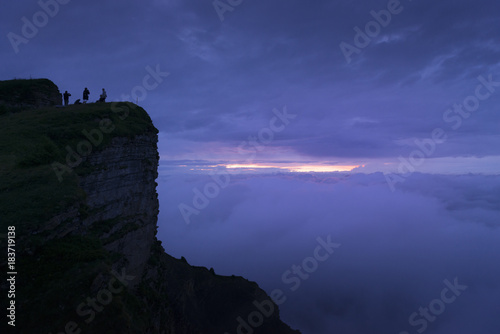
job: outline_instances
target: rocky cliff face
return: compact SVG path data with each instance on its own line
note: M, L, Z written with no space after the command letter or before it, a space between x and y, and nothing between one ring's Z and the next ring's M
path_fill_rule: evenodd
M155 133L136 136L134 139L122 138L114 138L109 146L102 151L88 157L88 163L95 170L89 174L80 178L80 185L87 195L85 203L91 213L81 221L83 231L92 227L97 228L104 222L112 222L106 230L99 236L106 250L122 254L122 258L113 266L118 267L124 267L128 273L137 277L135 284L141 276L150 254L151 247L155 239L157 216L159 211L158 196L156 192L156 184L158 160L157 145L157 137Z
M279 312L277 307L257 284L236 276L230 277L219 276L203 267L192 267L186 262L172 257L165 253L156 237L158 206L156 186L158 159L156 133L136 136L133 140L122 138L114 138L109 147L89 157L87 162L93 170L90 174L80 178L80 185L87 195L85 203L92 214L80 221L80 227L75 233L96 229L105 222L111 227L99 236L106 251L122 255L112 265L115 271L123 270L135 279L130 280L130 292L143 302L150 315L148 329L143 333L163 333L182 334L235 332L240 324L238 317L246 320L249 315L257 310L255 303L263 304L270 313L254 331L254 333L296 333L279 320ZM94 285L101 286L107 281L103 281Z
M1 124L8 128L18 126L29 127L12 133L0 132L0 141L12 140L12 145L0 146L3 156L9 157L8 168L0 169L0 212L18 232L18 243L24 245L18 252L19 266L17 307L18 321L15 333L149 333L153 334L296 333L280 320L278 308L257 284L236 276L219 276L206 268L190 266L186 261L169 256L156 238L158 205L156 185L158 161L157 132L145 110L130 104L98 104L69 108L62 112L55 108L23 114L1 115ZM70 126L67 122L78 118L82 129L97 128L102 119L109 119L116 127L80 164L64 175L64 181L58 182L53 170L54 161L64 161L69 146L76 145L83 140L77 123ZM21 147L35 146L34 152L23 152ZM31 208L20 213L15 207L27 208ZM18 199L6 202L17 194Z
M77 202L68 209L59 213L50 219L35 234L44 233L44 237L49 240L69 235L86 235L91 234L98 237L106 251L122 255L117 261L112 264L113 268L124 268L131 275L137 278L130 284L134 285L139 281L150 254L151 247L155 239L157 217L159 207L156 190L157 167L158 163L157 142L157 135L155 132L136 136L134 139L119 137L113 138L107 147L88 156L84 161L87 172L83 175L78 176L78 184L85 195L85 200Z

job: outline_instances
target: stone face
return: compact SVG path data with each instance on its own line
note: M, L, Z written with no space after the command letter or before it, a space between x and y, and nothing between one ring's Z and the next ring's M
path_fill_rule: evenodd
M88 157L87 162L93 171L87 175L80 177L80 185L87 195L85 203L90 214L78 224L80 231L74 230L72 233L99 229L99 224L112 225L100 237L106 250L123 255L113 266L116 270L124 267L127 273L136 277L131 283L131 287L135 294L144 301L144 306L149 314L150 329L145 333L155 333L190 334L236 332L238 317L246 318L256 310L253 303L271 299L256 283L248 281L241 277L228 277L216 275L203 267L194 267L181 260L169 256L156 238L157 218L159 207L156 190L156 183L158 162L157 143L157 134L138 135L134 139L122 138L114 138L108 147ZM254 329L254 334L265 333L290 334L299 332L291 329L279 319L279 311L277 306L273 304L274 310L261 326ZM146 288L150 296L147 298L133 288L139 285ZM98 285L103 282L94 282Z
M114 265L121 268L125 267L128 273L138 277L133 283L137 283L142 273L145 263L149 257L151 246L155 239L157 219L159 207L156 190L156 184L158 160L157 147L157 135L153 133L134 137L134 139L122 138L114 138L108 147L89 156L87 162L94 171L80 178L80 185L87 195L85 204L89 207L92 213L81 222L82 230L99 229L98 225L104 222L113 222L110 230L103 233L100 237L107 250L123 254L123 259Z
M131 284L135 285L140 280L146 263L150 255L151 245L156 241L157 218L159 210L158 196L156 190L156 184L158 160L157 145L157 133L151 133L137 136L132 139L119 137L113 138L110 144L101 151L96 151L87 157L85 163L92 172L79 176L79 185L86 195L84 203L79 203L52 218L43 226L43 230L35 233L49 232L47 239L61 238L67 235L97 233L107 251L118 253L122 255L121 259L112 265L116 269L125 268L127 272L137 277ZM82 216L81 207L86 208L86 214Z
M160 307L152 307L150 313L153 318L153 327L149 333L206 334L236 333L239 325L238 318L247 320L251 314L258 317L257 313L262 313L256 308L254 303L265 303L273 311L261 316L263 320L262 324L251 328L253 334L265 334L269 333L284 334L300 334L300 332L292 329L280 320L278 306L271 302L270 297L255 283L238 276L220 276L203 267L194 267L181 260L172 257L165 253L161 247L155 247L153 252L159 252L159 262L152 266L147 266L143 282L149 286L163 302L162 296L166 296L167 303L160 303Z

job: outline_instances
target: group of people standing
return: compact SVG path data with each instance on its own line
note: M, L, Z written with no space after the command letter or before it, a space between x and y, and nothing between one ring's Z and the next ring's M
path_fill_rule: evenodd
M87 87L86 87L83 92L83 103L87 103L89 98L90 92ZM103 87L99 100L95 102L105 102L106 98L107 98L107 94L104 88ZM69 103L69 97L72 95L66 90L63 95L64 100L64 104L66 107ZM80 99L75 100L75 104L81 104Z

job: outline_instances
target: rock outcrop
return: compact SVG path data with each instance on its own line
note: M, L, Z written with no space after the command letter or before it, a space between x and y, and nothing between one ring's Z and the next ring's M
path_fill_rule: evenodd
M62 96L57 86L51 81L47 79L16 79L14 80L0 81L0 106L3 106L3 109L17 109L35 108L58 105L62 105Z

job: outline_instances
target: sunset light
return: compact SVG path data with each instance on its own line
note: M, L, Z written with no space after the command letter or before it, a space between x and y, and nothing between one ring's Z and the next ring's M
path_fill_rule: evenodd
M279 166L268 165L252 164L228 164L226 165L221 165L219 166L223 166L229 169L236 169L240 168L245 169L252 169L275 168L283 168Z
M226 165L219 165L225 167L228 169L279 169L284 171L295 172L341 172L350 171L356 168L361 166L359 165L307 165L309 164L301 165L296 165L278 164L274 165L260 164L228 164Z
M345 166L337 165L328 166L322 165L304 165L302 166L296 166L288 168L291 172L344 172L353 170L355 168L360 167L360 165Z

